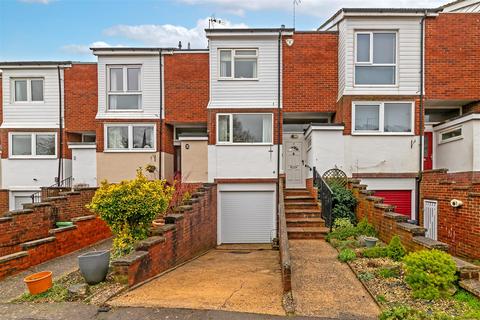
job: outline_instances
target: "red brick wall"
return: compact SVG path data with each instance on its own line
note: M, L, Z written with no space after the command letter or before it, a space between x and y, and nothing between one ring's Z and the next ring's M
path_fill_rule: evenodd
M0 255L3 259L0 263L0 279L6 276L11 275L27 268L85 247L111 236L110 230L104 222L90 213L84 206L91 201L95 191L94 187L68 193L63 196L45 203L32 204L30 209L9 212L6 216L0 218ZM64 229L60 232L54 225L56 221L73 221L75 226ZM27 242L41 239L46 240L34 245L23 247ZM20 254L20 256L14 256L9 259L5 259L5 255Z
M479 52L480 44L480 13L470 13L466 14L458 13L440 13L438 17L426 20L425 31L425 48L426 99L445 99L476 100L480 100L480 56Z
M337 104L337 110L334 121L336 123L343 123L345 126L344 135L350 135L352 131L352 118L351 120L352 112L352 101L380 101L378 102L386 101L415 101L415 134L419 135L419 115L420 109L418 96L361 96L342 96Z
M0 217L4 213L8 211L9 211L9 191L6 189L0 189Z
M338 43L338 34L329 32L297 32L291 37L286 37L282 43L283 57L283 112L335 112L338 88L337 66L338 55L337 51ZM293 38L294 42L293 46L288 46L285 40L289 38Z
M216 191L217 189L215 185L210 185L205 187L205 193L198 196L199 201L194 203L181 214L167 218L165 227L160 230L161 236L153 236L138 244L136 251L124 257L113 262L114 272L117 278L131 286L135 285L191 259L215 247L217 239L216 236L217 229L216 210L217 206Z
M164 85L165 95L165 116L167 122L207 122L207 106L209 99L209 57L208 53L181 53L183 54L164 55L164 77L165 81Z
M422 204L425 199L438 201L437 213L438 229L438 240L449 244L451 253L456 255L468 257L474 259L480 259L480 172L447 173L447 170L434 170L424 172L421 183L421 194ZM453 208L450 204L451 199L458 199L464 202L460 208ZM419 222L423 223L423 204Z
M277 134L278 132L277 120L278 118L278 108L272 109L212 109L208 110L208 129L209 139L208 144L212 145L216 144L216 117L217 113L273 113L273 135L274 144L277 144L278 138ZM280 111L280 120L283 124L283 116ZM282 125L280 131L280 140L282 133Z

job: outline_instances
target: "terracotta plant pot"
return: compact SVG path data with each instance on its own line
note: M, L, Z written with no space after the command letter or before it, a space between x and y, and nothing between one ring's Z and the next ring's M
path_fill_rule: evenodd
M52 272L50 271L45 271L37 273L28 276L23 280L26 284L31 295L32 294L33 295L42 293L48 290L52 287Z

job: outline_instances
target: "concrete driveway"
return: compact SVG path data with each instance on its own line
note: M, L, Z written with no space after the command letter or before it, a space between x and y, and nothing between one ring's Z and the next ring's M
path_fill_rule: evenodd
M262 314L285 315L282 305L282 285L278 251L268 250L269 246L255 245L236 245L234 246L222 246L142 286L113 299L110 304L114 306L124 306L197 309L233 311Z

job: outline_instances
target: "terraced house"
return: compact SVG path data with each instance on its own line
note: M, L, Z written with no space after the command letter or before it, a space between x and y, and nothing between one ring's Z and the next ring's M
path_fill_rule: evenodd
M94 48L97 64L62 62L2 63L2 187L10 208L19 208L39 188L71 177L74 184L94 185L105 179L114 182L133 177L138 166L151 168L151 178L181 179L184 183L212 182L218 184L218 243L268 243L277 235L278 180L284 177L290 196L298 196L299 215L290 218L291 234L295 234L295 225L307 226L313 236L322 236L324 223L315 213L319 210L301 190L312 189L314 172L320 175L333 168L341 169L350 177L359 178L376 195L396 206L396 211L421 224L427 219L431 230L437 230L440 215L423 216L422 171L443 168L473 176L480 171L480 85L480 12L476 1L458 1L440 8L341 9L315 31L300 31L285 28L243 29L207 29L206 34L209 44L207 49L195 50L172 48ZM439 236L433 231L429 236L435 239Z

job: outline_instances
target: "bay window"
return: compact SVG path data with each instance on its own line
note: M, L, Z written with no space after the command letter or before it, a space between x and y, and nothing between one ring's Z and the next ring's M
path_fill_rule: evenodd
M108 68L108 110L113 111L117 111L140 110L142 101L141 82L141 66L124 66L110 65Z
M21 79L12 79L12 86L13 90L12 94L14 102L44 102L44 78L23 78Z
M131 151L136 152L147 151L151 152L156 150L155 143L155 124L105 124L105 151Z
M56 133L27 133L13 132L10 133L9 150L9 157L14 158L56 158Z
M410 102L354 102L352 108L352 117L353 121L352 126L354 134L413 134L413 115L414 103Z
M273 140L273 129L272 125L273 121L273 114L255 114L237 113L235 114L217 114L217 142L220 144L271 144Z
M258 53L257 49L219 49L219 75L220 79L257 79L257 69Z
M361 31L356 33L355 76L355 85L396 85L397 61L397 47L396 43L397 33L384 31L368 32Z

